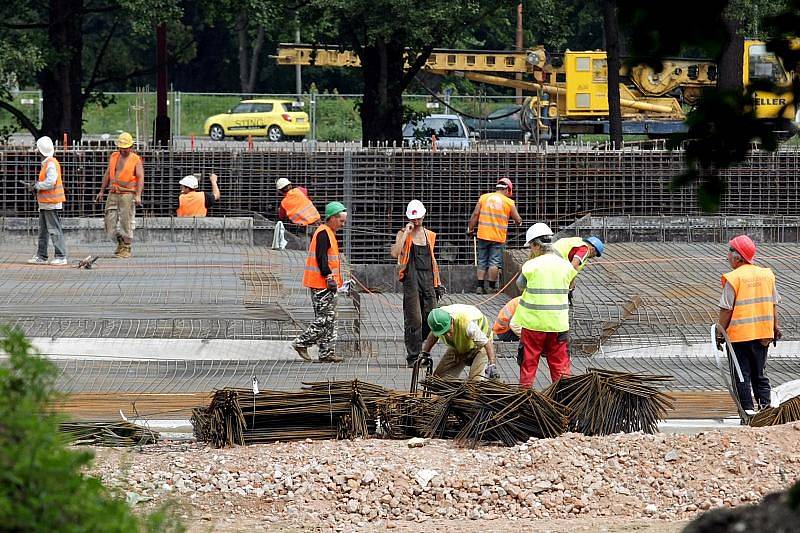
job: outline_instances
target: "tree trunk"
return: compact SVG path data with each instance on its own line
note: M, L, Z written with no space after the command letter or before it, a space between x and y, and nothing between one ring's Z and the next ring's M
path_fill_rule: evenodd
M404 73L404 46L394 41L379 42L362 48L360 56L364 86L364 96L360 111L362 126L362 144L375 143L402 143L403 109L402 100Z
M731 19L725 18L724 23L729 35L726 43L717 62L718 72L717 88L720 90L727 90L743 92L743 65L744 37L738 33L739 26L739 22Z
M252 53L250 63L250 68L247 85L245 91L247 93L253 93L255 90L260 64L260 54L264 40L264 27L260 26L258 30L257 36L252 48Z
M603 0L602 5L607 57L609 121L609 135L613 148L622 148L622 123L619 86L620 79L619 75L620 65L620 43L616 0Z
M248 93L249 70L249 51L247 30L248 26L248 21L247 12L243 9L237 17L236 26L238 37L238 52L239 68L240 88L243 93Z
M83 13L83 0L49 0L49 18L48 41L51 50L58 58L37 76L43 97L42 134L50 136L54 141L59 141L66 132L71 140L79 140L82 136L82 114L85 102L82 91Z

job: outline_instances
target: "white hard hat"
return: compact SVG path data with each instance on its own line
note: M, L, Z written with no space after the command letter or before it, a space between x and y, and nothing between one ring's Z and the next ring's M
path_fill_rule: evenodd
M426 213L426 209L422 202L416 199L411 200L407 206L406 213L406 217L411 220L420 219L424 217Z
M37 148L44 157L49 157L53 156L54 152L54 145L52 139L48 136L43 136L36 141Z
M199 185L197 178L193 175L188 175L181 179L179 183L181 185L193 189L198 189Z
M526 241L525 245L528 246L535 239L542 237L549 236L553 236L553 233L550 227L546 224L541 222L533 224L526 232Z
M276 182L276 189L280 190L291 184L290 180L286 178L279 178Z

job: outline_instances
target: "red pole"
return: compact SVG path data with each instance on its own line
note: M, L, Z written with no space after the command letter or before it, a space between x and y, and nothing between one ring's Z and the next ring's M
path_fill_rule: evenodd
M63 145L64 151L67 151L68 149L68 134L69 133L65 132L63 134Z
M190 138L191 142L191 150L194 151L195 149L195 136L193 133Z
M249 135L248 138L248 149L249 151L253 151L254 148L253 139L251 135Z

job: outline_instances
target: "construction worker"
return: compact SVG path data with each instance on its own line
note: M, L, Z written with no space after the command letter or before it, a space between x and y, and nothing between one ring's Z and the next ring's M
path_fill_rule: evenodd
M568 350L569 313L568 296L569 288L577 272L569 262L553 252L551 241L553 233L545 223L536 223L526 231L526 246L530 246L532 258L523 264L517 283L522 293L520 302L512 320L522 328L520 337L523 353L520 369L520 387L531 387L535 378L541 354L544 353L548 363L551 378L554 383L562 376L570 374L570 362Z
M733 270L722 276L722 294L720 300L719 325L726 330L745 382L736 381L737 392L743 409L750 415L755 414L751 388L760 409L770 406L771 386L765 373L768 345L782 337L779 326L777 308L780 298L776 288L775 277L771 269L754 265L756 250L754 242L747 235L740 235L729 241L728 262Z
M520 339L519 335L521 331L521 327L517 324L512 322L513 317L519 304L521 297L515 297L508 301L500 311L493 325L492 329L499 341L508 342L516 342Z
M281 220L288 220L294 224L301 226L310 226L320 221L320 215L310 199L306 188L302 187L295 187L287 178L281 178L276 181L276 187L284 196L280 203L278 218Z
M212 187L212 193L199 191L199 185L198 178L193 175L186 176L180 180L181 193L179 197L179 206L176 213L178 217L203 217L207 216L208 209L212 207L220 200L221 194L218 185L218 176L213 173L208 177Z
M554 251L562 257L570 262L578 273L585 267L589 259L602 256L604 249L604 243L597 237L591 236L586 238L576 237L569 237L558 239L553 245ZM571 306L573 294L575 286L576 277L571 286L568 299Z
M443 293L440 281L438 264L435 257L435 250L436 233L423 227L423 221L427 211L421 201L414 199L407 206L406 215L408 222L402 230L398 231L395 242L391 247L390 255L397 260L399 280L403 285L404 340L407 354L406 359L408 367L413 367L419 355L422 343L430 332L427 323L427 317Z
M52 239L54 250L54 259L50 261L49 265L62 266L67 265L67 251L59 214L66 200L60 163L54 156L54 145L50 137L44 136L36 141L37 148L43 157L37 181L33 184L28 186L29 190L35 191L39 212L39 225L38 246L36 255L26 262L30 264L47 264L48 252L48 242Z
M96 202L102 202L105 190L109 191L104 210L105 218L105 227L108 234L116 240L117 246L114 256L120 258L129 258L132 254L131 248L133 239L135 212L136 207L142 205L142 196L144 185L144 171L141 157L131 150L134 143L132 136L126 132L122 132L115 143L119 149L111 154L108 166L103 177L100 190L96 197Z
M347 217L346 207L341 202L331 202L326 205L325 214L326 221L315 230L311 240L306 261L302 285L310 289L315 318L305 331L293 342L292 346L303 360L311 361L307 348L317 343L319 347L319 362L341 362L343 358L335 353L335 343L337 335L335 327L336 311L336 297L338 289L343 285L339 247L335 233L345 225Z
M430 352L440 338L447 344L447 349L434 371L434 376L458 378L465 367L469 367L468 380L485 378L490 379L496 377L495 363L496 358L488 321L481 311L475 306L460 304L454 304L431 310L427 319L430 331L422 346L421 357L430 357Z
M519 225L522 221L514 202L511 198L513 191L513 185L510 179L502 178L496 183L496 192L483 194L478 200L468 223L468 233L473 233L477 227L477 294L483 294L487 289L484 284L487 276L489 283L488 289L495 291L498 287L499 270L502 266L509 218Z

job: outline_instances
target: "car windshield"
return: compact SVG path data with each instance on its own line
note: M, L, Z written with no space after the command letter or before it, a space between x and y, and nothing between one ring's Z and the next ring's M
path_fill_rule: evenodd
M787 79L786 73L782 65L775 54L767 50L766 45L752 45L749 49L749 77L751 81L762 80L778 83L785 83Z
M240 103L233 108L231 112L234 113L246 113L250 112L252 105L253 104L247 103Z
M292 102L282 102L282 106L284 111L287 112L302 112L303 110L304 109L300 106Z
M435 134L437 138L454 137L464 137L465 135L462 127L459 121L447 118L427 118L420 122L413 122L406 125L403 132L404 137L429 137Z

